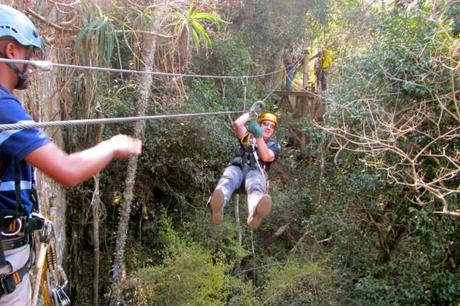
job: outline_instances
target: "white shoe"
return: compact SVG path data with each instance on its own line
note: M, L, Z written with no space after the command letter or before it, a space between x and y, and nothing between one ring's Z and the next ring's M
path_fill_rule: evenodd
M256 206L250 214L247 220L247 224L248 224L250 228L254 230L259 228L262 222L262 220L270 214L272 206L272 202L271 198L268 194L264 194L261 198Z
M223 219L224 198L224 194L222 190L220 189L216 189L212 194L209 202L209 206L211 210L212 214L211 216L211 220L213 224L218 224L222 223Z

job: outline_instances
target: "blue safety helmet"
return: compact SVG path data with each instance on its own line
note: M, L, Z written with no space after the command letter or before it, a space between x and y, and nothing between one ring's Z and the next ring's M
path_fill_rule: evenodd
M11 37L15 39L18 43L24 46L31 46L37 48L41 50L43 46L42 42L38 34L36 27L28 17L19 11L9 6L0 4L0 37Z

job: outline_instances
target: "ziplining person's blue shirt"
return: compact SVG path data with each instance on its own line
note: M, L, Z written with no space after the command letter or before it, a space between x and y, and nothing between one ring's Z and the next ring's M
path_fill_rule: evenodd
M32 183L33 185L33 168L24 159L28 154L51 142L41 129L24 129L22 130L12 130L0 131L0 159L9 161L9 165L6 172L3 177L0 177L0 210L8 209L9 210L16 210L15 175L14 163L19 161L20 169L21 203L24 209L24 213L27 215L31 214L33 204L30 198ZM27 113L22 105L17 98L0 85L0 124L11 124L33 122L31 116Z

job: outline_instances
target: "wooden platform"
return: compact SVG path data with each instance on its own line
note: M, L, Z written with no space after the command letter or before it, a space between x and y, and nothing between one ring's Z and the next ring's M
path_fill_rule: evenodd
M315 93L308 91L276 91L273 93L280 97L278 104L279 107L289 113L292 113L292 118L299 118L304 117L309 118L316 121L321 121L324 110L324 106L320 98Z
M315 95L308 91L274 91L274 95L275 94L281 97L285 96L290 97L288 96L303 97L315 97L313 96Z
M305 118L308 120L313 120L318 122L322 121L325 110L325 106L322 101L321 97L310 91L276 91L273 93L279 97L278 104L279 108L291 114L293 119ZM310 141L310 135L302 129L293 124L287 124L286 122L285 126L291 133L289 140L292 146L299 148L304 148Z

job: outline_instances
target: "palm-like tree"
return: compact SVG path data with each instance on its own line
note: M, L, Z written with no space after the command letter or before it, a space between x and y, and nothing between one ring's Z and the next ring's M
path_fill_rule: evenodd
M192 44L198 51L203 44L207 49L211 44L211 39L208 33L209 25L216 26L218 30L224 22L217 14L201 11L191 3L188 8L188 9L183 12L176 12L175 15L176 19L172 24L172 31L177 38L176 41L176 46L178 46L178 52L181 64L186 67L190 60L192 49Z

